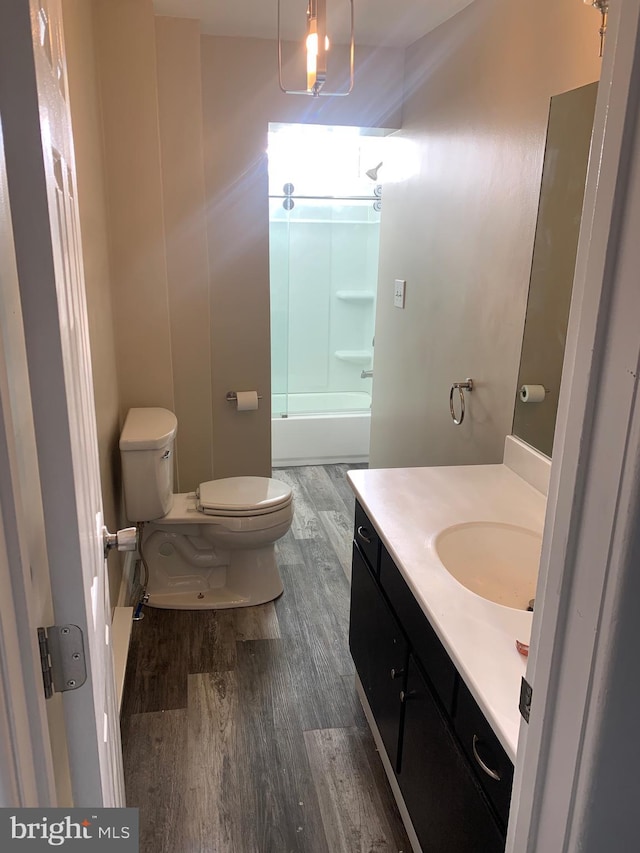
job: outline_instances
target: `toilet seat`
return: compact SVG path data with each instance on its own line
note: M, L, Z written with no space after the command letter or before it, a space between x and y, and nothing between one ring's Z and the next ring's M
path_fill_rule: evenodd
M204 482L199 487L196 493L198 511L208 516L216 516L226 518L233 517L237 518L258 516L273 513L288 507L292 501L292 491L288 485L277 480L269 478L248 476L225 478Z
M230 531L242 533L253 531L264 531L278 526L284 523L290 523L293 516L293 500L269 513L237 515L229 514L225 516L219 515L206 514L197 508L197 499L194 492L174 494L172 507L165 516L151 523L158 527L167 528L179 528L188 535L200 535L195 532L195 528L219 525ZM194 533L187 533L188 528L194 529Z

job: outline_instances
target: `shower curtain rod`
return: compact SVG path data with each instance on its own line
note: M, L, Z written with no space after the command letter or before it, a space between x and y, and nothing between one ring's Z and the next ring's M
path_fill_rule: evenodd
M353 196L344 196L322 195L298 195L274 194L270 194L268 198L281 199L291 198L297 200L334 200L355 201L359 200L368 201L374 201L379 200L379 195Z

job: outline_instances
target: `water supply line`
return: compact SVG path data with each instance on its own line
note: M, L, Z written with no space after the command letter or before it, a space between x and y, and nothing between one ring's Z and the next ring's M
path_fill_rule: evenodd
M141 592L134 610L133 621L141 621L144 617L142 610L143 606L148 603L149 597L147 590L149 579L149 569L143 551L143 531L144 523L140 521L137 525L138 543L138 551L143 569L143 578L141 586Z

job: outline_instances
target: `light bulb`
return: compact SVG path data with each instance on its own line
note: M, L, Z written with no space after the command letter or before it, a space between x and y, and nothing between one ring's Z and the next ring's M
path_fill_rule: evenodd
M307 90L312 91L316 83L318 47L318 34L316 28L316 20L311 20L309 24L310 30L306 40L307 64ZM329 51L330 43L328 36L325 36L325 51Z
M306 44L307 54L311 54L317 57L318 51L318 36L317 32L310 32L306 39ZM325 51L328 51L330 48L330 41L328 36L325 36Z

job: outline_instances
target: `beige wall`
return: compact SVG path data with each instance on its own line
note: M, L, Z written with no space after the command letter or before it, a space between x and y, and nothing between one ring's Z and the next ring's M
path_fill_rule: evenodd
M119 397L111 297L101 125L92 35L93 21L93 5L85 0L62 0L77 178L84 270L90 339L105 523L112 532L117 529L121 520L119 462L117 445L119 433ZM121 577L121 555L114 554L109 557L110 596L113 605L117 602Z
M156 19L156 42L162 184L168 284L168 300L175 407L179 428L177 445L178 473L177 488L181 491L193 490L202 482L212 478L212 382L210 305L208 260L206 232L199 24L195 21L161 17Z
M103 119L113 304L122 418L129 407L150 405L170 407L178 416L177 489L190 490L204 479L245 474L268 475L271 470L268 216L266 138L269 121L303 121L381 125L399 125L404 54L395 50L359 51L357 89L348 99L315 99L285 96L278 91L275 42L261 40L200 38L194 21L153 17L152 0L95 0L95 36ZM263 396L258 412L240 414L224 399L228 390L256 389Z
M94 23L104 130L115 335L122 415L130 405L164 405L179 416L178 487L187 490L206 477L270 473L269 281L266 135L269 121L404 126L400 136L417 148L420 171L402 184L385 184L376 344L372 448L373 465L404 465L499 461L504 437L511 429L549 100L552 95L598 78L597 14L572 0L560 0L548 9L500 0L479 0L408 49L405 104L401 103L405 54L389 50L358 50L359 80L350 98L316 100L279 93L273 41L201 37L199 58L195 24L175 19L154 20L151 0L94 0ZM449 383L469 376L476 381L464 427L454 428L448 412ZM258 413L239 414L223 399L228 390L255 388L264 396ZM392 308L391 285L395 277L408 279L406 311Z
M278 88L275 43L267 40L206 37L202 39L203 102L211 304L214 452L214 472L216 477L244 474L270 474L270 370L267 139L268 122L301 122L399 127L401 117L401 100L404 53L396 50L358 50L356 88L350 97L333 99L283 95ZM227 390L257 389L263 398L259 412L239 414L224 399Z
M402 466L499 462L505 435L511 431L550 96L598 79L598 15L575 0L545 0L543 4L515 3L510 0L476 0L469 7L412 46L407 53L407 91L401 136L415 147L419 163L418 173L401 184L384 185L374 373L371 449L371 466ZM468 400L465 424L456 428L449 415L448 398L451 382L472 377L477 386ZM407 279L406 310L392 307L393 279Z
M152 0L94 0L95 17L94 28L103 124L113 305L122 415L132 406L163 406L173 410L175 403L171 355L171 336L161 174L155 32Z

